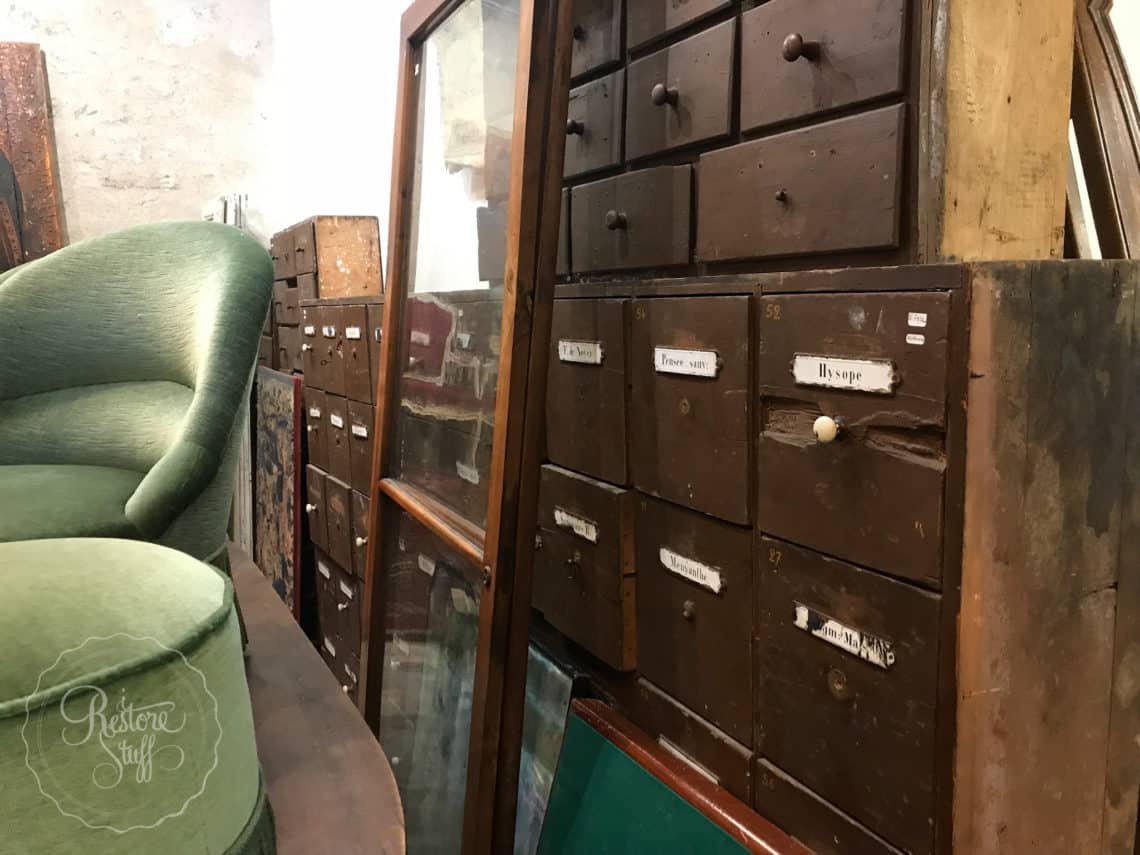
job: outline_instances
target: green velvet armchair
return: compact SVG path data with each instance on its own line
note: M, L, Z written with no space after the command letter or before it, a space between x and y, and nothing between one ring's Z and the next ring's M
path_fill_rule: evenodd
M224 567L226 535L237 450L246 424L247 403L260 335L272 296L272 266L266 251L251 238L227 226L198 222L177 222L143 226L84 241L0 275L0 542L63 537L116 537L154 541Z

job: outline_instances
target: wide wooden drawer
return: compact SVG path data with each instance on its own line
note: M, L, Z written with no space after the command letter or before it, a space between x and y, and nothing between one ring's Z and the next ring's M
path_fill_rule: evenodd
M358 578L362 579L366 578L369 516L370 501L366 495L354 490L352 496L352 519L351 523L352 545L352 571Z
M626 115L626 155L630 160L722 137L731 131L735 50L735 20L730 20L630 64L628 71L628 95Z
M300 322L299 289L296 284L290 280L275 281L273 288L273 311L275 324L282 325L297 326Z
M352 558L351 521L352 510L350 485L329 474L325 480L325 501L327 534L326 549L335 562L342 567L351 567Z
M351 453L348 424L347 402L344 398L328 393L326 397L326 437L328 464L327 473L347 484L351 482Z
M622 121L625 72L620 71L570 90L566 128L567 135L564 164L564 176L569 177L609 167L622 162Z
M632 51L653 40L677 30L706 16L727 8L731 5L732 0L663 0L628 0L627 21L627 48Z
M558 300L554 302L547 391L547 456L552 462L611 483L624 485L629 483L627 417L629 381L626 362L629 301L614 299Z
M373 398L374 388L371 375L369 335L366 305L340 307L340 318L342 325L342 349L341 354L343 365L345 396L351 400L370 404Z
M742 14L741 127L744 131L852 105L903 91L906 0L771 0Z
M751 649L753 592L752 532L648 497L640 497L638 507L637 534L638 595L637 599L639 671L648 679L740 743L752 746L752 719Z
M744 143L702 155L699 162L697 242L697 260L712 261L894 247L899 243L900 201L903 161L904 107L894 106Z
M533 602L551 624L598 659L618 670L632 670L636 667L634 522L636 501L632 491L609 485L550 464L541 469Z
M621 55L622 0L576 0L572 14L572 36L571 77L577 77L598 68L618 62Z
M311 542L321 549L327 549L327 533L325 499L325 473L314 466L308 465L305 472L306 503L304 508L307 516L309 536Z
M632 472L634 484L641 490L736 523L749 523L750 361L750 296L717 296L634 300L633 307L631 361L632 383Z
M306 434L308 453L308 461L315 466L327 471L328 467L327 449L325 439L327 432L325 421L327 404L326 399L326 393L318 389L311 388L306 385L303 394L305 410Z
M757 752L896 846L914 853L932 851L940 612L940 596L786 542L761 537L759 559L756 644Z
M372 461L375 445L373 440L374 412L373 405L354 401L347 401L347 408L350 460L350 482L353 489L365 493L369 491L371 479Z
M686 165L657 167L624 174L575 187L571 192L571 257L573 272L668 266L688 263L690 259L690 224L691 168Z
M656 739L663 748L747 804L752 804L752 776L753 754L749 749L732 739L646 680L638 680L636 719L639 726Z

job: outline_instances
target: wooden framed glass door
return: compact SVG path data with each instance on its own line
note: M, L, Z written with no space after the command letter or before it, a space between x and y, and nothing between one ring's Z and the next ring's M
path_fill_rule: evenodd
M364 620L361 705L393 764L404 802L409 852L491 852L511 848L529 631L530 563L559 209L570 42L569 0L419 0L403 15L386 300L378 387Z

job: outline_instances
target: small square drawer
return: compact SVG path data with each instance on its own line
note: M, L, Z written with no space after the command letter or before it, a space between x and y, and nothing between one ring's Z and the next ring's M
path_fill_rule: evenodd
M369 338L366 305L341 307L342 331L342 350L345 396L351 400L370 404L373 400L374 388L371 375Z
M627 419L629 384L626 362L629 301L613 299L559 300L554 301L547 390L547 456L552 462L614 484L629 484Z
M884 96L903 92L906 0L771 0L742 14L741 126L744 131L861 103Z
M619 62L621 53L622 0L575 0L573 11L573 35L571 65L571 77L577 77L598 68Z
M302 369L302 357L300 328L295 326L277 326L277 355L276 368L281 371L288 372Z
M899 848L912 852L930 853L933 839L935 741L941 596L785 542L764 537L759 540L756 647L757 751L765 758Z
M320 333L323 319L323 306L306 306L301 308L301 338L302 366L306 387L324 390L326 385L324 375L323 365L320 359L320 351L324 340Z
M347 401L347 408L350 454L350 479L353 489L366 494L370 486L373 454L375 446L373 438L374 416L374 409L372 405L355 401Z
M701 155L698 169L697 260L706 262L763 257L896 247L899 242L900 204L903 171L904 107L897 105L740 144Z
M683 3L676 0L628 0L627 19L627 46L629 50L634 50L660 37L668 34L707 16L728 8L734 0L687 0Z
M297 278L297 287L299 300L314 300L319 298L315 273L308 273L306 274L299 274Z
M289 280L279 280L274 283L273 294L273 310L275 324L282 325L295 326L300 323L299 288Z
M352 496L352 571L360 579L366 578L369 517L370 502L367 495L354 490Z
M345 399L331 394L326 394L326 441L329 466L326 472L346 483L351 483L351 453L348 422L347 403Z
M690 261L690 224L691 166L657 166L571 188L571 264L575 272L666 266L686 264Z
M325 481L325 498L328 553L340 567L350 567L352 560L351 522L352 507L351 502L351 490L350 486L329 474Z
M626 156L630 160L727 136L731 130L735 52L735 20L730 20L630 64L628 71L628 95L626 113Z
M382 302L378 304L368 304L366 314L370 354L370 387L373 391L373 398L378 385L380 353L383 331L383 322L384 306Z
M632 405L632 470L634 485L646 492L735 523L749 523L750 361L750 296L732 296L643 299L633 301L631 368L633 382Z
M322 549L327 549L328 538L327 533L325 499L325 473L314 466L307 465L305 474L306 498L305 510L308 522L309 537L313 544Z
M753 592L752 532L648 497L640 497L638 506L637 533L638 670L648 679L735 740L750 747L752 743L752 706L751 655Z
M347 318L346 306L327 305L321 308L321 322L318 332L317 354L320 365L320 375L324 383L323 387L328 393L341 396L345 395L344 341L345 325Z
M630 492L548 464L541 469L533 597L533 604L555 628L609 666L622 671L633 670L637 663L634 536L635 496Z
M305 386L304 397L306 432L309 462L323 471L328 471L328 455L326 441L328 430L326 426L327 404L326 393L320 390Z
M757 372L762 415L757 452L759 490L756 522L763 531L901 577L937 587L941 581L946 463L945 434L950 295L944 292L768 295L759 300L757 326L762 355Z
M314 246L314 230L312 222L304 222L295 227L291 232L293 249L295 275L310 274L316 272L316 256Z
M625 71L619 71L571 90L569 97L564 167L564 177L569 177L609 167L621 163L622 123Z
M697 772L725 789L746 804L752 804L752 772L753 756L752 751L729 737L649 682L641 678L637 685L637 723L667 751L687 764Z
M293 253L293 238L291 232L280 232L272 237L270 243L270 253L273 263L275 280L291 278L296 275Z

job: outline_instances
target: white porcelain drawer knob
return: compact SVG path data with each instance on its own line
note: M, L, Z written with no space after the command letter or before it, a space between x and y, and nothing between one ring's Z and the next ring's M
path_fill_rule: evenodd
M355 544L358 548L364 546L367 542L367 538L359 536L355 538Z
M842 423L838 420L828 416L820 416L814 421L813 428L813 432L817 441L821 443L831 443L838 437L842 429Z
M305 509L307 513L312 513L317 510L317 506L313 504L309 503L305 505Z

